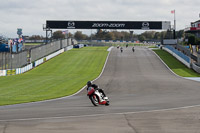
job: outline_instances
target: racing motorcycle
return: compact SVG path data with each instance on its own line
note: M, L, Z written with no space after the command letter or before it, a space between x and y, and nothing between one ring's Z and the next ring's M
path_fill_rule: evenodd
M133 46L132 50L134 53L135 50Z
M93 87L89 87L87 91L87 96L88 94L89 98L94 106L103 105L109 106L107 105L109 105L109 101L108 97L104 96L103 93L99 92L97 88L96 91Z

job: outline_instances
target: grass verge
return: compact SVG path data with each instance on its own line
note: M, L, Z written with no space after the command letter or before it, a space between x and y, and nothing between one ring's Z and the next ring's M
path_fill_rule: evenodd
M152 50L168 65L168 66L173 72L180 76L185 77L200 77L200 74L197 73L193 70L188 68L174 57L170 54L167 52L163 50L158 49L154 49L156 50Z
M67 96L75 93L81 89L85 85L88 80L92 80L96 78L101 72L107 56L108 55L107 48L109 47L88 47L80 49L74 49L64 53L50 60L36 68L26 73L19 75L3 77L0 77L0 105L7 105L21 103L31 102L57 98Z
M24 43L24 45L41 45L43 43Z
M147 48L159 48L156 46L150 46Z

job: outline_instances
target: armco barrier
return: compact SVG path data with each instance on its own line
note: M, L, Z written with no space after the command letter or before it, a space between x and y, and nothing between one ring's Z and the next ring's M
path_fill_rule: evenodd
M43 58L41 59L40 59L36 61L35 60L34 67L36 67L44 62L44 58Z
M21 68L17 68L16 70L16 74L21 74L30 70L33 68L33 64L32 63L26 66Z
M6 70L0 70L0 76L6 76Z
M197 64L193 63L192 62L192 66L193 70L197 72L198 73L200 73L200 68Z
M67 47L65 47L65 51L67 51L73 49L73 45Z
M64 52L64 49L62 49L46 57L46 60L48 60Z
M190 62L191 64L191 59L187 56L182 53L174 48L170 46L166 46L162 48L164 49L163 50L167 51L168 52L180 61L184 64L189 68L191 68Z

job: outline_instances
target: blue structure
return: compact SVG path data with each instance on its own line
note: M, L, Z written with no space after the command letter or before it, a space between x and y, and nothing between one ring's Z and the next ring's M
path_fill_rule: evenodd
M177 50L173 47L168 45L165 46L165 47L172 51L174 52L172 53L174 53L183 59L187 62L190 63L190 57L187 56L181 52Z
M10 48L8 44L0 44L0 52L10 52Z
M1 39L0 42L0 52L14 52L14 53L22 51L23 45L23 39L21 38L22 39L18 39L8 40L10 41L3 39L5 38L0 38ZM10 42L9 43L9 44L6 43Z
M1 35L0 36L0 52L9 52L10 50L10 48L8 44L7 45L8 39L7 38Z

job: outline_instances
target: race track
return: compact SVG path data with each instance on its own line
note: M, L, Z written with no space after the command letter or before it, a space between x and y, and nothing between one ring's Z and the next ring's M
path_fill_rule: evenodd
M94 121L94 116L105 117L102 121L115 121L114 124L118 119L123 126L123 119L127 118L119 115L123 114L126 115L131 113L151 111L183 107L187 106L200 105L200 82L193 81L178 77L169 70L167 68L152 51L144 47L136 47L134 54L131 50L131 46L127 48L124 48L124 52L122 54L117 48L113 48L110 54L104 71L100 78L94 82L104 89L107 95L110 99L110 106L104 106L94 107L86 95L86 91L85 89L78 94L74 96L61 99L43 102L32 103L4 106L0 106L0 125L3 125L2 130L5 130L5 123L13 123L21 121L27 124L29 122L38 121L51 121L57 119L67 119L73 121L72 119L76 119L77 126L82 125L77 122L84 121L86 116L91 116ZM130 123L128 121L127 125L133 129ZM23 123L21 123L19 130L23 128ZM122 128L122 132L126 132L126 128ZM69 130L68 128L61 130L64 131ZM115 118L111 118L113 114ZM29 121L27 123L23 121ZM74 131L71 128L70 131Z

